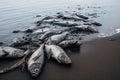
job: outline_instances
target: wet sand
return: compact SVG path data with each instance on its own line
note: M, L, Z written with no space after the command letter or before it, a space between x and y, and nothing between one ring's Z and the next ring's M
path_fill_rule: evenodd
M46 61L45 65L42 72L38 78L35 80L120 80L120 34L116 34L118 35L113 35L115 36L105 38L97 39L85 42L82 44L79 51L72 51L72 53L68 53L73 62L73 64L71 65L61 65L56 62L57 61L52 60ZM34 79L30 77L29 72L28 74L27 70L21 71L21 66L13 71L0 75L0 80L34 80ZM0 68L13 64L16 60L5 60L7 61L1 60L0 63Z

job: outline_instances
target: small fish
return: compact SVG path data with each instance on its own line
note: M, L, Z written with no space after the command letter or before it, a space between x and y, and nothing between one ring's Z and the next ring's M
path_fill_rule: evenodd
M78 26L78 24L77 23L65 22L54 22L53 25L57 25L63 27L67 27Z
M88 17L80 14L76 14L76 16L77 16L84 19L90 19Z
M20 38L14 38L12 42L9 46L14 47L22 46L28 44L30 40L30 38L28 37L24 37Z
M81 47L79 46L83 43L81 41L75 40L67 40L63 41L57 45L63 48L69 48L76 47L74 48Z
M67 64L71 64L72 62L70 58L68 57L66 53L63 49L56 45L45 45L45 50L48 56L49 59L51 57L55 59L60 63Z
M30 73L32 76L33 77L37 77L41 71L41 69L44 63L44 44L43 44L31 55L30 60L29 58L27 65L28 63L28 69Z
M70 33L77 32L90 33L98 33L98 31L94 28L88 25L83 25L85 26L78 26L69 28L67 31L72 32Z
M70 32L63 32L65 33L54 35L52 36L48 39L47 44L57 44L64 40L67 36L69 33Z
M42 41L51 36L55 34L62 33L59 31L55 32L57 31L48 31L44 33L40 38L41 41L42 39Z
M0 47L0 57L3 58L1 57L12 58L22 57L27 53L24 53L24 50L18 49L11 47Z
M94 25L97 26L102 26L102 24L95 21L91 23Z

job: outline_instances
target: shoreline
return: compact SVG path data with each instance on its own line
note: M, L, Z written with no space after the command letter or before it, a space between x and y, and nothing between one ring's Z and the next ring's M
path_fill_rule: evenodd
M74 80L72 79L79 80L102 80L119 80L120 78L120 63L119 65L120 57L120 46L119 48L120 42L120 34L115 34L115 35L108 37L96 39L89 41L84 42L81 46L79 52L75 52L69 53L68 54L72 60L73 62L73 63L70 67L62 65L57 64L54 60L51 60L46 62L46 66L44 67L42 72L38 78L37 79L37 80L41 79L39 80L67 80L65 79ZM7 73L0 75L0 80L33 80L28 73L28 71L27 70L21 71L21 67L20 67L16 69ZM4 67L9 65L14 63L12 63L12 62L16 62L14 60L11 62L9 60L3 61L1 59L0 68L4 66ZM6 64L7 63L9 64Z

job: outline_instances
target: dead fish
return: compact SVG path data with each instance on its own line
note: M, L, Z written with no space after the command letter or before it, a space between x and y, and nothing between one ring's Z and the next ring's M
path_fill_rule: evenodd
M84 25L86 26L80 26L72 27L67 30L68 31L72 33L74 32L78 32L91 33L98 33L98 31L94 28L88 25Z
M59 14L58 13L57 18L60 18L64 20L72 20L76 21L80 21L83 20L77 17L69 16L64 16L63 14Z
M3 74L17 68L18 67L25 63L26 59L27 56L28 58L28 56L32 51L29 49L28 48L25 52L26 55L19 61L11 66L5 68L1 70L0 69L0 74Z
M96 26L102 26L102 24L97 22L92 22L90 23Z
M60 63L67 64L71 64L72 62L70 58L68 57L66 53L63 49L56 45L45 45L45 50L48 56L49 59L51 57L55 59Z
M46 23L51 24L55 22L59 22L59 21L55 19L51 19L49 20L44 20L43 23Z
M76 14L76 16L77 16L84 19L90 19L88 17L80 14Z
M76 23L64 22L54 22L53 25L57 25L63 27L67 27L78 26L78 24Z
M48 17L45 17L42 19L34 23L36 23L36 26L41 26L41 24L42 24L44 20L52 19L54 18L50 16L46 16Z
M63 41L57 45L63 48L70 48L75 47L73 48L81 47L79 46L83 43L81 41L77 40L67 40Z
M58 34L62 32L59 31L49 31L45 32L40 38L41 41L42 39L42 41L51 36L55 34Z
M33 77L37 77L41 71L41 69L44 63L44 44L43 44L31 55L30 60L29 58L27 65L28 63L28 69L30 73Z
M29 43L31 39L32 38L27 37L24 37L20 38L14 38L12 42L9 46L14 47L23 46L24 45L29 44Z
M83 20L77 17L74 17L61 15L60 17L60 15L56 17L63 19L64 20L72 20L76 21L80 21Z
M18 49L11 47L0 47L0 58L4 57L7 58L12 58L23 57L23 56L27 54L25 53L24 52L24 51L20 49Z
M19 33L21 31L19 30L15 30L11 33Z
M57 44L64 40L67 36L69 33L70 32L64 32L64 33L51 36L46 43L49 44Z

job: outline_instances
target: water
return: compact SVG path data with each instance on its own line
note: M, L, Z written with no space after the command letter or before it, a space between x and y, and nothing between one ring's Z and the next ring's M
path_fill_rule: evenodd
M96 19L96 20L102 23L103 25L100 29L99 27L100 32L109 35L113 34L115 32L115 28L119 28L120 23L119 22L120 18L119 13L120 15L119 7L120 7L119 3L120 1L118 0L98 0L100 1L92 0L58 0L1 0L0 3L0 41L9 40L13 38L22 35L20 34L12 34L12 31L15 30L22 29L31 26L35 25L34 24L34 23L38 18L34 17L39 14L43 16L48 15L52 15L56 13L57 12L62 12L66 10L71 11L77 10L78 6L79 5L85 8L89 6L96 7L96 6L99 7L99 6L101 7L100 9L92 8L86 10L87 12L90 11L102 13L104 13L99 16L102 16ZM84 9L83 11L85 11Z

